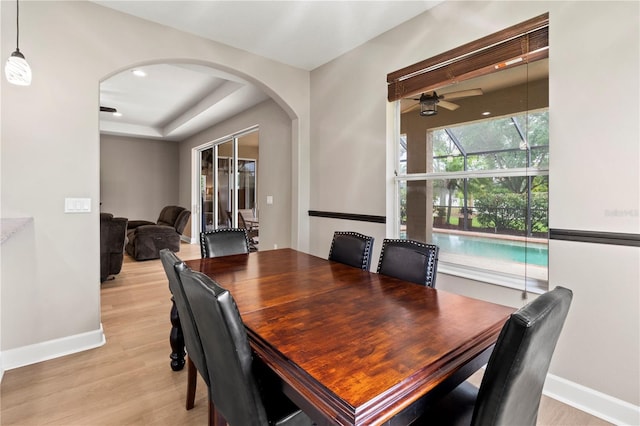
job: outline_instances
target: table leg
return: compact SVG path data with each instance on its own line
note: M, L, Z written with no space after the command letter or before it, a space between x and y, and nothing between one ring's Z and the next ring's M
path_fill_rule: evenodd
M172 298L172 306L170 314L170 321L172 326L169 339L172 351L170 356L171 360L171 369L174 371L178 371L182 370L185 364L185 359L184 338L177 309L173 297Z

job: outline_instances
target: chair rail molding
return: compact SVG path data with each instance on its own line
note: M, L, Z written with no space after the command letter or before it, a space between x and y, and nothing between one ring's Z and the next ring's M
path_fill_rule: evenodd
M348 213L334 212L323 211L313 210L308 211L309 216L318 217L339 219L359 221L369 222L376 223L386 223L386 216L368 215Z
M601 244L618 245L640 247L640 234L626 233L602 232L578 230L569 230L552 228L549 232L549 239L554 240L561 240L579 242L597 243Z

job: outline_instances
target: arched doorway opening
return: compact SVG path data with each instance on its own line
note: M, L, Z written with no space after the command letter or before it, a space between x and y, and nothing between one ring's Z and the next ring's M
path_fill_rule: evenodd
M217 68L212 64L172 62L135 65L113 73L100 83L100 106L116 110L123 115L116 118L110 111L100 112L100 189L102 210L134 220L139 219L155 220L163 205L176 204L192 209L192 222L185 233L190 242L197 242L199 233L203 229L199 168L194 148L252 128L260 128L260 167L257 172L253 208L267 205L267 200L276 200L261 217L262 225L269 224L268 230L261 234L262 247L287 247L295 244L294 218L296 202L292 184L296 173L293 150L294 118L291 108L262 84Z

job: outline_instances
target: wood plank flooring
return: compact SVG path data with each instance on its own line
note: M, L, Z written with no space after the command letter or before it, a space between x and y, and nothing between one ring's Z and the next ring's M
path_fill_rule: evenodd
M166 276L159 260L137 262L125 255L123 270L114 279L101 284L102 322L107 341L103 347L5 372L0 389L0 425L76 425L80 426L107 425L207 425L207 395L205 383L199 377L195 407L188 411L184 409L186 393L186 369L174 373L170 368L168 335L170 330L169 313L171 305ZM549 398L543 397L538 425L599 426L608 423ZM199 246L183 244L179 256L183 260L200 258ZM481 379L481 373L477 373L470 379L475 383Z

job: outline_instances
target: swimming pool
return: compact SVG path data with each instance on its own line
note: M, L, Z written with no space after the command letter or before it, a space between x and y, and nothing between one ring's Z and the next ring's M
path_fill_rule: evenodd
M516 241L465 235L434 232L432 236L433 243L439 246L441 252L449 252L459 254L497 259L514 262L525 263L546 267L548 266L548 247L546 244Z

